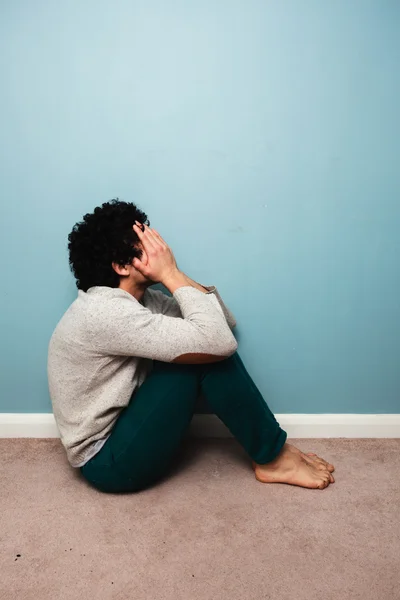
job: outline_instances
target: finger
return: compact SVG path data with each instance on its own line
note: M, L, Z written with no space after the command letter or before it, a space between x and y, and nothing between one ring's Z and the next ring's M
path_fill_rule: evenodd
M150 229L145 223L142 223L136 220L133 226L134 230L138 232L139 237L141 238L146 235L147 232L151 230Z
M158 241L152 233L152 230L145 224L143 225L144 229L144 234L145 238L147 238L151 244L155 247L158 245Z
M148 233L148 229L145 225L144 227L144 231L141 230L139 226L135 223L134 227L133 225L134 230L137 234L145 250L148 252L156 249L156 245L153 240L155 238L149 237Z
M160 241L160 236L156 236L154 232L155 231L150 228L151 227L145 226L145 232L149 237L154 245L156 246L163 245Z
M159 242L159 243L165 247L169 246L167 244L160 234L154 229L152 229L153 234L155 235Z
M142 255L141 255L139 260L145 265L147 266L148 264L148 256L145 250L143 248L142 253Z
M136 220L133 226L133 229L138 236L141 241L143 237L143 232L141 224L137 221Z
M134 258L132 263L135 269L136 269L142 274L147 277L148 277L148 267L137 258Z

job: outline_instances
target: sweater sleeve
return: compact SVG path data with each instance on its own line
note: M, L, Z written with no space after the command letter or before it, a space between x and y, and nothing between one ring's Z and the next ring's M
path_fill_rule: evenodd
M94 347L98 351L107 355L132 356L170 362L182 354L192 353L211 354L219 356L231 356L237 349L238 345L230 329L215 294L206 294L190 286L184 286L176 290L172 297L178 304L183 318L177 318L163 314L156 314L132 298L114 298L108 300L88 315L88 323Z
M160 313L169 316L178 318L178 317L182 318L182 314L179 303L177 301L173 296L171 297L159 290L153 290L149 288L145 291L146 297L146 306L154 313ZM236 325L235 317L223 301L216 287L214 286L208 286L201 284L204 288L208 290L207 296L213 294L217 300L219 305L230 328L233 329Z

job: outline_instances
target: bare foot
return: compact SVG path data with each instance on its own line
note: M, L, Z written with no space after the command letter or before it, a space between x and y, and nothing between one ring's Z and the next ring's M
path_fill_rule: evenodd
M253 463L256 479L264 483L284 483L309 488L316 488L323 489L335 481L331 473L334 469L333 465L328 463L314 454L305 454L290 444L286 443L277 458L273 461L262 465Z
M306 460L310 459L322 465L330 472L332 473L335 469L335 467L334 466L315 454L316 453L307 453L304 455L300 450L296 449L297 450L304 456Z

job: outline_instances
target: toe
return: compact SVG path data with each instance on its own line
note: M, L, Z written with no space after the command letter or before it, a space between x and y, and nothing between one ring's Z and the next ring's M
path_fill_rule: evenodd
M322 480L322 489L326 488L331 482L331 475L325 468L325 472L321 473L320 471L320 476Z
M324 459L321 459L325 467L330 473L334 471L335 470L334 466L329 463L325 461L322 460Z
M334 466L323 459L316 454L314 453L306 453L306 456L310 457L312 461L313 460L323 464L328 470L329 472L333 472L335 469L335 467Z
M321 462L317 461L316 460L314 464L315 468L316 468L321 471L327 472L327 468L325 464Z
M322 479L318 485L317 487L320 489L325 489L327 486L329 482L324 479Z
M335 467L331 464L323 459L319 457L318 456L319 460L320 460L325 464L328 471L333 472L335 469Z
M323 464L324 464L326 469L330 472L333 472L335 469L333 465L327 462L322 459L319 460L322 460Z
M319 470L327 471L327 463L318 457L317 455L311 456L307 454L305 458L306 461L315 468Z

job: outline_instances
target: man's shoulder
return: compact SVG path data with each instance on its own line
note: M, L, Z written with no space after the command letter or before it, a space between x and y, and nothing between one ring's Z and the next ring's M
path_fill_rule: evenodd
M102 288L87 294L85 306L81 308L85 314L86 321L89 327L92 326L101 325L106 320L118 318L130 318L140 314L144 310L144 306L135 298L127 292L118 288Z
M102 318L111 311L115 310L117 306L130 302L129 294L117 289L104 287L93 288L87 291L79 290L76 298L65 311L58 322L54 332L76 325L83 326L88 321ZM132 302L133 309L136 302Z

